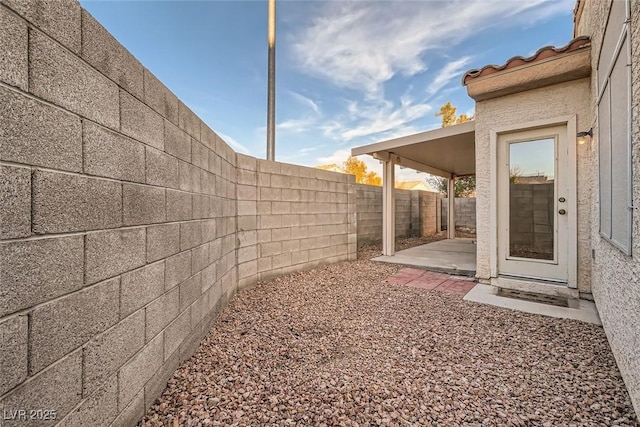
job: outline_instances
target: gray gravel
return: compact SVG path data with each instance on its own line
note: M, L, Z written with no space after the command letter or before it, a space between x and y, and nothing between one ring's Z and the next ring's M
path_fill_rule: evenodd
M383 280L399 268L362 259L282 277L239 294L223 312L195 355L180 366L160 399L151 407L141 422L141 426L269 425L520 425L524 426L593 425L639 425L602 329L591 324L527 314L463 301L459 296L384 284ZM363 250L362 258L376 254L376 247Z

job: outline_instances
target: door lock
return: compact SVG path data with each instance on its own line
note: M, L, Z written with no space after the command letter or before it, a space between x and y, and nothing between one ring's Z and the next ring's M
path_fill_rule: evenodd
M557 212L561 215L565 215L566 214L566 210L565 209L561 209Z

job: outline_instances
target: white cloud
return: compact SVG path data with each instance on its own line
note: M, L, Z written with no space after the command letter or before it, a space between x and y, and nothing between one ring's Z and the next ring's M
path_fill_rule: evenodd
M364 102L350 101L347 106L347 117L339 117L323 125L322 129L326 135L338 140L345 141L375 135L406 128L409 123L423 117L432 110L431 106L425 103L415 103L408 97L403 97L398 106L389 100L382 100L378 101L366 100Z
M322 147L315 146L313 147L306 147L299 150L298 151L297 153L303 155L304 155L317 150Z
M357 127L347 130L342 133L342 137L347 140L368 135L376 134L394 129L413 121L424 116L427 112L431 111L432 107L422 103L414 104L409 100L405 98L399 107L394 109L388 102L384 104L380 107L372 106L362 108L357 114L365 121Z
M290 94L300 103L305 106L309 107L314 113L319 115L320 114L320 110L318 104L310 98L308 97L293 91L290 91Z
M320 14L314 17L310 23L305 22L289 40L294 55L299 61L299 66L306 72L326 80L338 86L359 90L371 98L381 97L383 90L383 84L397 75L413 76L426 70L425 54L434 49L451 51L457 45L480 31L497 26L531 25L559 13L569 13L572 9L574 0L547 1L543 0L488 0L423 1L418 2L396 0L381 2L324 2Z
M292 133L300 133L305 132L317 121L312 118L304 118L302 119L290 119L280 123L276 124L276 129L279 130Z
M452 80L460 76L466 69L472 57L466 56L446 64L438 73L432 82L428 85L427 91L429 95L433 95L437 93Z
M484 0L416 1L393 0L389 1L331 1L317 3L308 19L301 18L295 21L298 26L284 42L303 73L317 77L338 87L352 90L341 91L343 99L325 99L323 104L309 97L307 92L293 91L288 92L300 106L300 117L279 123L278 130L284 132L329 138L339 144L334 153L329 156L300 160L306 162L316 160L320 163L342 163L350 153L343 148L349 145L361 145L424 131L429 124L439 127L433 115L433 108L453 87L453 82L471 65L472 57L458 52L460 45L475 35L490 28L495 31L514 26L522 27L560 13L571 13L574 0ZM410 83L410 78L426 71L428 66L433 68L431 73L422 75L403 91L404 95L398 99L397 90L401 79ZM381 173L380 163L369 156L361 156L371 170ZM417 180L413 171L404 170L397 175ZM297 152L300 157L311 152Z
M330 155L317 158L318 165L333 164L341 165L351 154L351 149L342 149L336 151Z
M237 152L239 152L243 154L250 154L250 150L245 146L240 143L233 138L225 134L218 132L218 135L230 146Z

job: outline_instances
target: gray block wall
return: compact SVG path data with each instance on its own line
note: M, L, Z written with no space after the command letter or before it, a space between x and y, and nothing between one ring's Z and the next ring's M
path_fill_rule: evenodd
M315 267L321 264L357 259L356 238L356 200L354 176L276 162L261 160L238 154L238 272L240 289L253 285L260 281L279 275Z
M355 257L355 190L348 176L239 156L73 0L43 1L1 0L0 7L0 270L0 409L7 411L44 409L55 411L55 419L37 423L41 425L100 426L134 426L162 391L180 362L192 354L217 314L242 284L290 271ZM3 426L32 425L19 419L2 421Z
M512 250L516 248L524 248L549 255L553 253L554 243L553 239L554 221L554 183L538 184L526 184L510 183L509 201L510 205L510 232L509 239Z
M396 237L415 237L431 235L436 233L438 219L437 210L438 197L437 193L399 189L395 189L395 229ZM382 187L362 184L356 184L357 236L358 246L382 240L382 226L383 222L382 215Z
M436 234L440 231L442 222L440 205L442 204L440 194L433 192L427 192L422 191L413 193L418 196L419 209L418 214L419 218L420 236L428 236ZM416 215L415 211L413 211L413 215Z
M461 197L455 199L455 222L456 228L466 228L472 230L476 229L476 198L467 198ZM440 200L441 206L442 229L447 230L448 208L448 198L445 197Z

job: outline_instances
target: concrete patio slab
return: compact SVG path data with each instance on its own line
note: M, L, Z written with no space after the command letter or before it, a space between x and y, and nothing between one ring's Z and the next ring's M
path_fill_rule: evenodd
M476 284L476 286L465 295L464 300L506 308L529 313L561 318L573 319L595 324L602 325L594 302L578 299L570 299L569 302L570 307L561 307L553 305L522 300L514 298L505 297L497 295L498 288L494 286L482 284Z
M447 239L399 251L393 256L381 256L372 259L375 261L419 267L434 271L450 273L469 276L474 276L476 271L476 250L475 239Z

